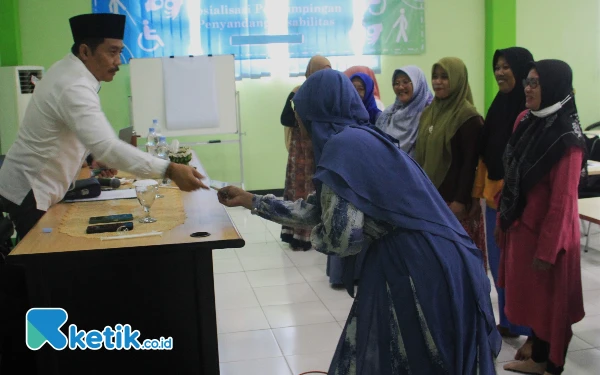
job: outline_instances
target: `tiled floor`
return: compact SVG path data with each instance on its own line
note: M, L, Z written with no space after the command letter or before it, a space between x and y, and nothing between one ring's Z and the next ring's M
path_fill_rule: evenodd
M314 251L294 252L285 244L279 241L280 226L252 215L246 210L237 208L228 210L247 243L243 249L214 250L213 255L221 369L221 375L296 375L313 370L327 371L352 301L346 292L331 289L325 275L326 256ZM600 375L600 251L591 250L582 256L582 274L586 315L584 320L573 327L575 335L569 349L565 374L588 375ZM524 339L505 340L498 362L498 374L513 374L502 370L503 363L511 360ZM497 314L496 293L492 291L492 299Z

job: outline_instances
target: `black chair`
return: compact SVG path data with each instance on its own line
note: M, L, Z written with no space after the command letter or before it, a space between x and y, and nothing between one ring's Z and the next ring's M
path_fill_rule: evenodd
M589 174L581 183L578 190L578 197L579 199L600 197L600 175L589 176ZM595 136L585 135L586 146L587 150L587 156L589 160L600 161L600 139L597 135ZM584 229L585 231L586 242L584 248L584 252L588 252L589 234L592 223L588 223L587 230ZM586 131L600 126L600 122L587 126ZM582 219L582 225L585 227Z
M4 263L5 259L13 248L12 236L14 232L14 227L12 221L6 216L2 213L0 213L0 264Z
M595 123L594 123L590 125L585 128L585 131L594 130L592 129L600 128L600 121Z
M3 205L2 200L0 200L0 264L3 263L5 258L12 249L13 245L11 238L14 232L14 227L12 222L5 213ZM0 155L0 169L5 159L5 155Z

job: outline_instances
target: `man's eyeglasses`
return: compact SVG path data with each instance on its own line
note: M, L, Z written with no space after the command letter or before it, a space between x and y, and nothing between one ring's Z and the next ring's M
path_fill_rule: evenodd
M526 78L528 79L524 79L522 83L523 83L523 87L526 88L529 86L532 89L536 89L539 85L539 79L537 78Z

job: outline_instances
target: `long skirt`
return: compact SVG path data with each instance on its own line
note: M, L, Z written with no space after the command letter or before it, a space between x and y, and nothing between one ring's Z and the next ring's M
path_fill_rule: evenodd
M513 324L508 320L504 311L505 303L505 290L498 285L498 281L500 262L500 257L501 251L494 238L494 231L496 227L496 219L497 211L494 209L486 205L486 214L485 218L486 224L487 249L488 253L489 265L495 285L498 297L498 307L500 323L499 324L501 327L508 328L511 333L526 336L531 336L531 329L527 327Z
M479 374L486 375L495 374L495 359L501 348L501 339L496 326L489 294L491 287L483 266L483 258L481 252L473 247L469 248L444 238L423 232L404 230L397 230L374 242L368 249L362 268L357 294L332 361L328 375L342 375L453 374Z
M291 139L286 172L286 177L283 200L295 201L299 199L306 199L309 194L313 193L315 189L312 180L314 173L314 159L311 141L307 137L303 137L298 126L291 129ZM299 229L286 226L282 226L281 240L289 244L293 249L302 250L309 250L312 246L310 240L311 229Z
M485 231L485 222L482 212L476 219L467 218L459 221L462 226L478 248L483 252L484 267L487 272L487 253ZM446 204L450 205L451 201Z

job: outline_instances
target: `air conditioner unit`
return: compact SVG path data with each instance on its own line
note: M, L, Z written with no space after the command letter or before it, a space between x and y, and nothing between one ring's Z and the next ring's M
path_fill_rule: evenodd
M44 68L40 66L12 66L8 67L0 67L0 154L6 154L8 150L15 140L26 109L31 98L35 87L35 80L41 80L44 73Z

